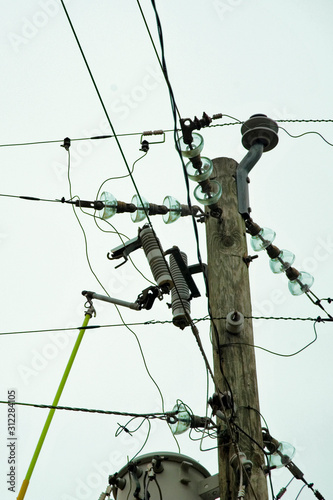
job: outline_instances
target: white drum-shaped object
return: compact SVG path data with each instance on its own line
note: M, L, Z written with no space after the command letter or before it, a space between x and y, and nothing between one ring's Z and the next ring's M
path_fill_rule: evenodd
M202 492L205 479L211 476L210 474L203 466L193 459L187 456L175 453L167 452L160 452L144 455L137 458L132 462L123 467L114 477L118 478L113 489L115 500L133 500L137 499L146 500L189 500L202 500Z

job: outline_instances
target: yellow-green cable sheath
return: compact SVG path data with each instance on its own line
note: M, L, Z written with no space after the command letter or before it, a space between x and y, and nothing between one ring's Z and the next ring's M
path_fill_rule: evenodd
M17 500L23 500L33 471L43 444L50 425L55 411L55 409L50 409L48 416L45 423L33 456L24 481L23 482L21 489L17 498ZM78 350L87 326L92 314L86 313L85 318L76 341L59 386L53 402L51 406L57 406L69 374Z

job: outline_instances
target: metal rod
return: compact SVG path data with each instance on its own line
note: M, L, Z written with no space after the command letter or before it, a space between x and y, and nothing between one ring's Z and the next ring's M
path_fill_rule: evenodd
M248 174L262 156L264 146L261 142L257 142L252 145L245 157L242 159L237 168L236 173L237 188L238 204L238 210L243 218L249 218L250 216L251 209L249 205L249 197L248 182L247 180Z
M94 292L82 292L83 294L92 299L95 299L110 303L117 305L123 306L134 310L140 310L140 305L136 302L129 302L118 299L111 297L98 294Z

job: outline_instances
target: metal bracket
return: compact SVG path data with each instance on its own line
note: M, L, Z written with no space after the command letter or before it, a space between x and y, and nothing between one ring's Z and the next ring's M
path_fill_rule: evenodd
M244 219L250 218L251 209L249 205L248 174L255 165L258 162L262 155L264 147L262 143L254 143L251 147L247 154L239 164L237 168L236 175L237 188L238 204L238 210Z
M192 131L196 130L200 130L201 128L209 126L212 120L208 115L204 112L201 120L196 117L192 120L189 118L184 119L180 119L181 129L182 129L183 139L185 144L191 144L193 141Z
M236 176L237 185L238 207L239 212L245 220L249 218L251 210L249 203L248 182L249 184L248 174L261 157L263 152L269 151L277 145L278 141L278 126L276 122L265 115L257 114L250 117L241 127L242 139L242 144L249 151L237 167Z
M142 291L142 292L138 297L136 303L138 303L140 309L143 309L150 310L152 307L156 298L158 298L162 301L162 293L159 287L155 286L151 286Z
M114 259L124 258L124 261L120 264L115 267L118 268L122 265L126 263L128 259L128 255L132 252L142 247L141 238L138 236L117 247L113 249L107 254L107 258L110 260L116 260Z
M185 461L184 460L181 464L179 472L180 474L180 482L185 485L189 484L191 481L189 473L189 469L194 466L193 465L192 463Z
M220 496L219 480L219 476L220 475L216 474L208 477L203 480L200 481L197 485L197 491L202 500L214 500Z

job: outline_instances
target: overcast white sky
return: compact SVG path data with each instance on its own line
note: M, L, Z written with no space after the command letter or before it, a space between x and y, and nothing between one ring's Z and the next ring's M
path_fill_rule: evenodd
M332 78L332 3L328 0L279 0L171 0L156 2L163 28L166 60L177 104L183 117L223 112L244 121L255 113L264 113L274 119L333 119ZM111 133L61 5L55 0L3 2L1 20L1 144L76 138ZM104 293L87 265L83 234L70 206L1 197L0 241L2 270L1 332L74 327L83 322L84 300L80 292L85 289ZM251 173L250 197L254 221L277 231L276 244L296 253L295 267L314 274L313 291L321 298L333 296L332 148L314 133L293 139L280 129L278 147L264 155ZM173 128L168 92L135 0L73 0L65 2L117 134ZM318 324L318 341L296 357L284 358L256 350L261 410L274 436L296 446L295 463L328 500L331 487L332 407L332 325ZM131 437L123 433L116 438L117 422L126 425L126 418L59 411L53 420L28 488L26 499L73 500L95 500L106 487L108 474L118 471L139 450L147 434L146 424ZM61 405L122 411L145 412L161 411L161 397L146 372L134 334L124 327L87 330L61 399ZM51 404L78 333L30 333L1 336L1 400L6 400L8 390L15 389L17 402ZM167 411L179 397L197 414L204 415L206 404L206 371L190 329L182 331L169 324L133 327L145 355L148 367L163 395ZM0 194L25 195L51 199L69 198L66 151L57 143L41 145L0 148L2 179ZM99 231L91 217L78 213L87 235L90 264L110 295L132 302L149 283L128 263L119 269L105 255L121 243L116 233ZM73 194L93 201L103 180L128 173L114 139L71 143ZM186 189L172 134L167 133L165 143L152 145L147 156L135 165L134 177L142 195L152 203L161 203L166 194L186 203ZM267 254L260 255L250 269L253 315L315 317L323 313L304 296L291 297L285 276L270 273ZM0 496L6 499L16 499L46 418L48 410L17 407L16 494L8 491L7 407L0 405ZM280 353L289 354L305 346L314 336L312 322L258 321L254 321L255 344ZM247 152L241 145L240 125L204 129L204 155L211 158L226 156L240 161ZM190 265L197 261L191 220L185 218L167 227L158 215L151 220L165 250L175 244L187 253ZM166 424L153 421L150 437L142 453L178 450ZM213 474L217 472L217 450L204 452L185 433L179 440L182 452L203 464ZM137 312L121 309L126 323L172 319L165 300L149 311ZM333 143L333 123L283 123L284 127L294 136L314 129ZM129 178L108 181L104 187L119 200L129 202L135 190ZM113 306L95 301L97 316L90 325L119 324L121 320ZM140 134L119 139L130 167L140 155ZM125 213L110 220L117 230L133 239L138 228ZM208 313L202 280L195 278L203 296L192 301L192 318L200 318ZM142 0L142 7L157 44L156 24L150 0ZM286 469L272 474L276 494L292 477ZM149 278L153 279L141 249L132 254L136 266ZM211 357L208 322L200 322L199 329L206 352ZM294 480L284 498L293 500L303 484ZM199 227L201 250L205 261L205 227ZM307 488L299 495L302 500L315 498ZM203 448L214 446L214 441L206 440ZM232 121L224 117L219 124Z

